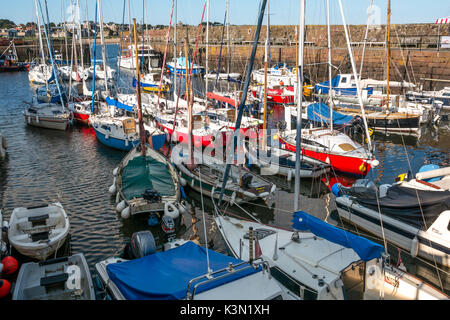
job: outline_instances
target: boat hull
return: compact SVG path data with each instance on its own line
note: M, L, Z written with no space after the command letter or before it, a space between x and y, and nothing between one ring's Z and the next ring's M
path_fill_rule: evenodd
M302 154L304 155L330 164L334 171L349 174L356 176L366 176L370 170L371 166L367 161L367 159L362 158L323 152L309 148L304 147L302 150ZM287 142L280 137L280 143L285 146L283 147L287 150L295 152L297 147Z
M59 130L65 131L67 128L69 119L58 119L42 117L38 117L29 115L24 115L25 121L28 125L38 127L50 129Z
M417 255L430 261L435 261L441 265L448 267L450 262L449 253L450 255L450 248L442 243L430 238L427 233L409 225L383 214L382 219L383 229L381 226L380 213L353 202L346 197L337 197L336 203L339 216L343 219L381 238L384 236L387 241L395 245L408 251L413 251L413 239L417 237L418 244Z

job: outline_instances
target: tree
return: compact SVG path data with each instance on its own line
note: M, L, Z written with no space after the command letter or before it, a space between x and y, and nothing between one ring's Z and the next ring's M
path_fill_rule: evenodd
M15 27L16 25L13 21L6 19L0 19L0 28L4 29L5 28L9 28L7 29Z

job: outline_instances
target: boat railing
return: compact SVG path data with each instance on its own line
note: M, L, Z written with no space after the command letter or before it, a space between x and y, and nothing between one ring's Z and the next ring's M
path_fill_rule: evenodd
M195 296L196 291L199 286L205 285L213 282L250 269L252 268L256 270L261 266L263 271L267 271L270 277L270 267L267 261L263 260L261 257L254 260L250 263L244 261L233 265L230 261L229 265L225 268L224 268L208 273L202 275L197 277L190 280L187 287L186 300L193 300ZM194 283L205 278L207 279L197 283L193 286L191 294L191 288ZM213 276L225 272L226 273L216 277ZM249 264L242 268L236 269L239 267L245 265L245 264Z

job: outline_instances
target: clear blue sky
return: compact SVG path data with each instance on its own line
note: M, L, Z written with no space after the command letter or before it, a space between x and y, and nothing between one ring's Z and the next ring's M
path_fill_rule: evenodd
M450 0L391 0L391 7L392 12L391 23L395 24L414 23L434 23L437 18L450 16ZM0 19L9 19L18 24L36 20L34 5L34 0L2 0L1 4ZM299 0L270 0L270 16L272 25L289 24L298 24L299 16ZM230 0L230 24L255 24L260 0ZM189 24L199 24L205 0L178 0L178 21ZM365 24L367 19L367 9L371 0L342 0L346 19L348 24ZM172 0L145 0L147 5L148 19L147 24L168 24ZM306 0L306 7L307 15L306 24L326 24L326 0ZM121 24L123 0L103 0L103 16L105 22L113 21ZM66 9L71 0L47 0L49 11L50 20L57 23L63 20L62 3ZM225 9L225 0L210 0L210 20L222 22L224 17ZM142 21L142 6L143 0L131 0L131 18L136 17L138 22ZM331 0L331 24L341 24L338 0ZM86 1L88 6L89 19L93 20L95 5L95 0L78 0L80 1L83 21L85 16L85 5ZM374 5L380 8L381 23L386 23L386 14L387 0L373 0ZM124 18L128 21L128 10ZM43 6L45 0L40 0Z

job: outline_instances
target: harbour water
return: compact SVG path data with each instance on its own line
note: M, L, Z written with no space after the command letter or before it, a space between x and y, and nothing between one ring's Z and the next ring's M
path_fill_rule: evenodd
M0 162L0 208L4 208L7 220L15 207L36 205L42 202L61 202L69 216L71 225L70 242L63 249L71 253L83 252L92 271L95 263L112 255L123 247L135 231L150 229L157 235L162 234L158 227L152 228L148 226L146 217L135 217L125 220L115 211L115 200L107 191L113 180L112 172L126 153L103 146L96 138L92 128L74 125L64 132L26 126L23 116L23 101L30 101L36 87L30 85L26 72L0 74L0 133L5 136L9 146L6 159ZM381 164L366 176L378 183L392 183L398 174L407 172L410 166L414 173L425 163L433 163L441 166L450 165L450 122L442 122L438 128L425 127L420 138L374 135L375 155ZM268 204L261 202L245 205L246 210L253 213L264 223L290 228L293 207L294 183L278 177L267 177L277 184L278 191ZM334 198L326 184L327 179L313 181L309 180L301 181L300 209L334 224L340 224L335 208ZM411 258L408 253L389 246L389 252L394 263L399 262L399 254L408 271L449 293L450 289L450 277L447 268L438 273L433 263ZM205 218L207 223L209 246L221 252L225 252L225 245L215 227L212 217L212 205L209 199L204 199ZM204 243L200 193L187 190L188 202L195 201L199 242ZM184 216L185 226L178 235L187 239L194 233L190 215ZM269 118L272 125L283 118L282 109L275 109ZM123 72L124 81L131 79L131 73ZM112 67L116 67L115 58L108 61ZM114 48L109 50L109 56L114 55ZM20 262L27 260L22 256Z

